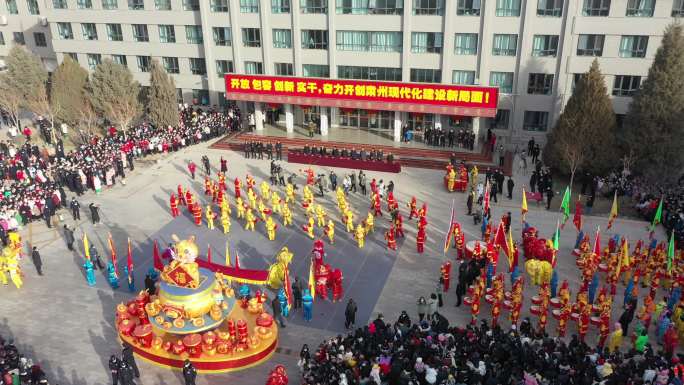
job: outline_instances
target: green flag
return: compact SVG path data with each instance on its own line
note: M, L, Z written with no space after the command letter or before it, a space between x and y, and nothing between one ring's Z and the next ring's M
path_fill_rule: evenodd
M570 215L570 193L569 186L567 186L563 196L561 205L560 207L563 213L564 218L563 221L564 225L567 221Z
M654 217L652 223L651 228L652 232L655 228L655 226L661 223L662 217L662 211L663 199L661 198Z
M557 226L553 237L553 246L554 250L558 251L559 249L559 242L560 232L559 225L557 222Z
M674 232L672 232L671 235L669 242L668 248L667 259L667 265L668 273L671 271L674 260L675 249L674 238Z

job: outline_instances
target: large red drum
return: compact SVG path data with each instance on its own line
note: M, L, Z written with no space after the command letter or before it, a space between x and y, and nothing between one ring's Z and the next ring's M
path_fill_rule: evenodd
M463 298L463 303L468 306L471 306L473 303L473 299L471 297L467 296Z
M512 301L508 300L504 300L503 303L503 307L508 310L512 310L513 309L513 305Z
M604 263L600 263L598 266L598 270L602 272L607 272L608 270L608 265Z
M540 307L535 305L531 305L533 306L530 306L530 310L531 314L538 316L541 315L542 312Z
M486 302L490 304L490 305L494 303L495 298L494 296L490 294L486 294L485 297Z
M561 316L561 310L559 309L553 309L552 311L552 315L556 320L560 320Z
M561 301L559 298L555 297L550 299L550 303L551 307L555 308L557 309L561 307Z
M542 303L542 298L540 296L536 295L534 295L531 300L533 304L538 305Z
M506 291L504 294L504 298L508 300L511 300L512 298L512 293L510 291Z
M601 319L598 317L591 317L590 322L591 324L595 326L599 326L601 323Z
M571 313L570 318L574 321L578 322L580 317L579 313L573 313L575 312Z

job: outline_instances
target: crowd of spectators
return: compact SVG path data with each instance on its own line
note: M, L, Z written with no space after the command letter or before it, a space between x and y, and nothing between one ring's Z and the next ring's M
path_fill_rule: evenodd
M39 365L34 363L32 359L21 354L12 341L5 341L0 335L0 384L5 385L47 385L48 383L45 374Z
M9 141L0 141L0 178L3 182L0 188L0 238L5 238L5 232L36 219L49 219L59 207L67 205L66 189L80 196L89 188L100 194L102 189L115 184L117 178L125 185L126 169L133 170L136 160L151 154L170 152L240 129L240 110L234 105L221 110L200 110L187 105L179 105L179 124L175 127L154 127L145 121L124 131L111 127L104 136L83 134L81 144L69 152L65 152L62 135L56 138L54 153L49 153L47 148L40 149L31 136L31 130L23 130L27 137L25 143L20 145ZM49 134L44 139L48 141Z
M369 151L364 148L356 149L358 148L353 148L349 149L345 148L340 149L336 147L329 149L323 146L318 147L305 145L301 151L304 155L309 155L328 156L346 158L354 160L371 161L386 161L389 163L393 163L395 159L393 154L389 153L385 155L382 149L372 149Z
M394 323L387 323L381 314L370 324L345 335L339 335L324 342L314 350L304 345L300 353L299 365L303 384L310 385L338 384L343 385L379 385L383 384L402 385L515 385L570 384L593 385L682 384L682 372L678 357L655 351L649 344L640 352L634 349L627 351L592 348L573 335L569 343L534 331L528 318L523 321L519 328L506 331L497 326L491 329L484 320L479 327L471 325L460 327L452 325L439 313L434 314L431 321L425 320L414 323L404 311Z

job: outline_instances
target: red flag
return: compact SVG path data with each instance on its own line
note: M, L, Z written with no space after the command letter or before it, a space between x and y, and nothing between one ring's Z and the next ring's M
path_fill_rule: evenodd
M454 221L454 206L455 200L452 200L451 212L451 216L449 222L449 226L448 230L446 234L444 245L444 254L448 250L450 245L453 233Z
M595 241L594 245L593 252L596 256L600 256L601 254L600 235L600 228L597 228L596 234L595 237Z
M509 250L509 246L506 238L506 234L504 230L504 227L503 222L500 222L495 235L494 240L494 244L501 247L507 257L511 257L511 250Z
M119 277L117 262L117 256L113 241L113 240L110 232L108 235L108 241L110 249L111 261L114 267L115 277Z
M289 270L286 264L284 274L285 275L284 282L284 289L288 304L289 307L291 307L293 302L292 292L290 280L289 275Z
M208 263L210 263L211 264L212 262L211 247L209 243L208 248L207 255L207 259Z
M128 248L127 261L128 277L129 283L132 282L133 272L133 264L132 251L130 238L128 238Z
M154 240L153 245L153 264L155 269L161 272L162 271L164 266L160 256L159 251L158 244L156 240Z
M484 191L483 204L483 211L485 215L489 209L490 203L490 188L489 181L487 181L485 187Z
M577 200L575 208L575 213L573 218L573 222L578 232L581 231L582 225L582 208L581 201Z
M235 264L235 268L239 270L240 268L239 257L239 255L236 250Z

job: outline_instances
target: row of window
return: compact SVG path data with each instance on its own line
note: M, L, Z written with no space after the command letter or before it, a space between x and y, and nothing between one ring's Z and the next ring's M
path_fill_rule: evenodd
M358 14L399 15L403 14L403 0L336 0L335 5L337 14ZM413 6L412 10L414 15L444 15L445 0L413 0ZM625 16L632 17L652 17L654 12L655 0L628 0ZM606 16L610 15L611 0L583 0L582 12L583 16ZM564 0L537 0L536 15L541 16L561 17L562 13ZM495 16L520 16L521 8L521 0L497 0ZM457 15L464 16L480 16L482 0L458 0L457 7ZM300 9L302 13L327 13L328 5L326 0L300 0ZM287 13L291 12L291 0L271 0L271 12L276 14ZM259 13L259 0L240 0L240 13ZM210 8L212 12L229 12L229 0L210 0ZM200 7L200 0L183 0L182 5L184 11L198 11ZM674 0L671 16L684 16L684 0ZM159 11L172 10L171 0L154 0L155 9ZM143 0L127 0L128 10L145 10ZM28 12L34 15L40 14L38 0L27 0ZM102 0L102 9L109 10L118 9L118 0ZM11 14L18 14L17 0L6 0L7 11ZM77 0L76 5L78 9L93 9L92 0ZM58 9L68 9L67 0L53 0L53 8Z
M34 45L38 47L47 47L47 42L46 35L41 32L33 32ZM13 32L12 42L18 45L25 45L26 43L25 36L23 32ZM0 30L0 45L5 45L6 43L4 35Z

